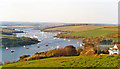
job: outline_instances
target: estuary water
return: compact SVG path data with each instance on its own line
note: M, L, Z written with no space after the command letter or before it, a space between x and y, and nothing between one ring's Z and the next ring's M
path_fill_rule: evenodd
M38 37L38 40L42 40L41 42L36 44L28 45L24 47L23 46L9 47L9 48L7 51L5 47L2 48L2 62L7 61L15 61L19 60L19 57L23 55L31 55L31 56L35 54L37 52L43 52L49 50L51 50L57 48L57 46L61 46L59 47L63 48L68 45L75 45L73 46L78 47L81 45L75 43L77 42L81 42L81 40L75 39L70 39L56 38L56 40L54 36L58 35L57 34L56 32L42 32L39 30L34 30L31 28L26 28L24 29L17 29L15 30L20 30L26 32L24 33L16 33L16 34L17 37L21 37L26 36L24 37L29 37L33 38L31 37L36 36ZM11 50L15 50L15 52L11 53ZM49 44L48 45L46 48L45 44ZM37 48L38 44L40 47L41 48ZM29 49L26 49L26 47L29 47ZM1 52L1 48L0 50Z

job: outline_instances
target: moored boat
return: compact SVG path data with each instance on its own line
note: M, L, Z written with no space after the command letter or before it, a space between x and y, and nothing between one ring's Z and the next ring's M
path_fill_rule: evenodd
M7 50L10 48L6 47L6 51Z
M24 45L23 47L25 47Z
M70 40L69 40L67 41L72 41Z
M16 51L15 50L11 50L12 53Z
M29 49L29 47L25 48L28 49Z
M48 44L45 44L45 46L48 46Z
M40 48L40 46L36 46L39 48Z

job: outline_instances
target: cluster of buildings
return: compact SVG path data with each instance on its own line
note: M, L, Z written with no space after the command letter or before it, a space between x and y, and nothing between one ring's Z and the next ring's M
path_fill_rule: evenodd
M111 48L107 51L109 51L109 55L117 54L118 56L120 53L120 45L119 44L115 44L114 47Z

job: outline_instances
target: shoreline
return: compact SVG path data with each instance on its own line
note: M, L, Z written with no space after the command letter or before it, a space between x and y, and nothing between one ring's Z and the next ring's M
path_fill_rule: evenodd
M111 44L109 45L114 44L120 44L119 40L118 42L118 37L120 36L116 36L118 28L117 30L117 27L119 26L116 26L112 25L114 26L104 25L93 25L89 24L91 25L87 24L89 25L83 24L85 25L79 24L77 24L75 25L62 26L58 27L60 26L56 27L50 27L41 29L41 31L46 32L57 32L59 33L55 36L54 37L62 38L67 39L65 38L74 39L81 39L83 43L84 42L91 43L100 44L98 43L105 44ZM97 34L94 34L95 33ZM110 36L112 37L109 37Z
M22 31L18 31L14 29L4 28L2 28L2 38L1 36L2 42L2 47L13 47L17 46L15 47L20 46L29 45L39 43L40 41L39 42L37 38L23 37L16 37L16 33L25 33Z
M53 31L49 30L51 31L47 31L41 30L44 32L57 32L59 33L55 36L53 37L62 38L67 39L65 38L72 39L78 39L82 40L82 42L92 43L99 44L97 43L105 44L104 40L107 41L111 41L111 43L109 42L107 43L106 41L106 44L110 44L111 45L116 44L120 44L120 42L116 40L113 40L111 39L98 36L99 37L88 37L74 36L69 36L64 34L70 33L72 32L66 31L57 31L59 30L55 31ZM95 42L91 41L87 41L90 40L91 40L92 38ZM98 41L100 39L105 39L101 41ZM96 40L96 38L98 42L95 41Z

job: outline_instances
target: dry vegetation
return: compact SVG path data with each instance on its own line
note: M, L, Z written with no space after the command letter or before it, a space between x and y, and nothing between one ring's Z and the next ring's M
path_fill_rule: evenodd
M116 28L114 30L117 30L117 26L110 26L106 25L107 26L103 25L81 25L79 26L69 26L59 27L47 29L44 31L52 31L50 30L55 31L55 30L66 31L77 32L84 31L91 30L99 28L104 28L105 26L107 30L108 29L111 28L113 31L113 27ZM108 28L107 29L107 27L108 27Z
M113 27L115 28L109 27L108 28L104 28L100 30L105 30L108 31L106 30L110 31L108 30L114 31L118 31L118 27Z

